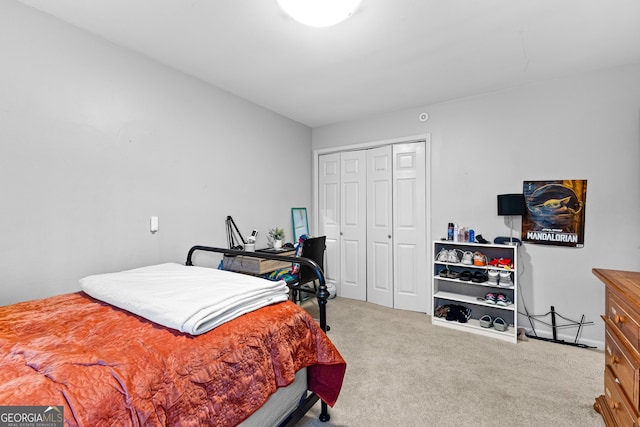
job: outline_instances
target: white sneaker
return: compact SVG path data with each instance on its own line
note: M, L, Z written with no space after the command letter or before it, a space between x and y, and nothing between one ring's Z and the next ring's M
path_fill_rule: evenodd
M336 286L332 283L327 283L326 285L328 292L329 290L330 295L328 299L332 299L336 297L337 291L337 290Z
M460 260L457 253L456 249L453 249L449 251L447 262L452 263L460 263Z
M488 282L492 284L497 284L498 282L499 272L496 270L489 270L488 273Z
M509 286L513 285L513 284L510 271L500 271L499 274L499 284L502 286Z
M436 259L436 261L441 262L447 262L449 257L449 251L448 251L445 249L441 249L441 251L437 254Z

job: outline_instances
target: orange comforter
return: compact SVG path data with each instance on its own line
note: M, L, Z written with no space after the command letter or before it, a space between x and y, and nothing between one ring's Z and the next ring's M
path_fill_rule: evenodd
M244 315L203 335L191 336L156 324L96 300L81 292L0 307L0 405L21 405L64 406L65 424L71 426L137 426L236 425L260 407L277 388L291 383L297 370L309 366L309 388L330 405L334 405L341 387L346 365L338 351L306 312L290 302L275 304Z

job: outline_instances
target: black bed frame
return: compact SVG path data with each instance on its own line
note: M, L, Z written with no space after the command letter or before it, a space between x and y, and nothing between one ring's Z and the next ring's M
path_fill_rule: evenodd
M326 333L328 329L326 319L326 305L330 294L326 287L325 278L322 270L317 263L310 259L302 257L296 257L279 255L265 252L249 252L238 250L196 245L190 249L187 256L186 265L193 266L192 258L195 251L201 251L219 253L229 256L239 255L243 256L273 260L295 263L305 265L311 268L315 272L319 282L317 294L316 293L319 307L319 321L321 329ZM297 409L287 417L279 427L293 427L315 404L320 398L314 393L308 392L306 397L300 403ZM330 416L328 412L328 405L323 401L321 401L321 412L319 418L322 422L326 422L330 420Z

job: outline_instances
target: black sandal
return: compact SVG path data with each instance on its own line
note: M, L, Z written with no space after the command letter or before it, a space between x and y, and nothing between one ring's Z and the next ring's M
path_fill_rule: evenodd
M463 271L460 275L460 280L464 281L468 281L472 280L472 275L470 271Z
M485 273L478 271L474 273L472 278L471 279L473 282L478 283L483 283L488 281L488 277Z
M451 271L450 269L447 274L447 278L456 279L458 279L460 277L460 273L456 271Z

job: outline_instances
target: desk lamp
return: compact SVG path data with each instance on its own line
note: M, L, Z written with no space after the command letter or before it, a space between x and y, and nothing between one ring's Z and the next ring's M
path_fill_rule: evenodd
M505 243L511 245L517 245L521 243L517 238L515 243L512 236L513 232L513 216L520 216L524 215L526 211L524 195L522 194L504 194L497 196L497 210L499 216L508 216L510 221L510 236L509 241Z

